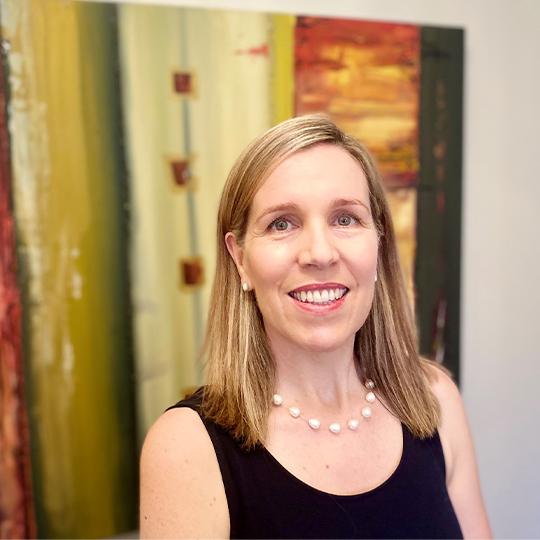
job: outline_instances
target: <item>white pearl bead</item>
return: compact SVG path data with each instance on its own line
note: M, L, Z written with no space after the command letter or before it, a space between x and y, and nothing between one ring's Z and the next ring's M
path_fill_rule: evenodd
M283 401L283 397L279 394L274 394L272 398L272 401L274 405L278 406L282 405Z
M333 423L329 425L329 429L332 433L336 434L340 433L341 429L341 427L339 423Z
M347 425L349 429L354 431L355 430L359 427L359 420L357 419L350 419L347 424Z
M365 384L366 388L370 390L374 389L375 387L375 386L374 382L370 379L368 379Z
M298 418L300 415L300 409L297 407L290 407L289 410L290 415L295 418Z
M369 418L372 416L372 412L371 408L366 406L362 409L361 413L364 418Z
M308 423L311 428L315 430L319 429L321 424L319 420L315 418L312 418L308 420Z
M365 398L367 402L372 403L374 402L376 398L374 393L370 391L370 392L367 393Z

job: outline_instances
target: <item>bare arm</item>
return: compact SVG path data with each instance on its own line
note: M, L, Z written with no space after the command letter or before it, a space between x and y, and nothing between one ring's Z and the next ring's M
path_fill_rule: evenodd
M441 405L442 419L439 431L444 451L447 471L447 488L465 538L492 538L492 534L489 524L482 496L472 438L459 390L451 379L445 374L437 370L436 381L431 386Z
M149 432L143 446L141 458L140 513L140 538L229 538L229 517L226 497L217 459L208 434L196 412L189 409L174 409L167 412L158 419Z

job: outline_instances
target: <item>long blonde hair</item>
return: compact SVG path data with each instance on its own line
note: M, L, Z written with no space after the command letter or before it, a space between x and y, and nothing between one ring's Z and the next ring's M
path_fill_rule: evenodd
M253 141L239 157L229 175L222 194L218 215L216 271L211 295L207 332L203 351L207 369L207 383L203 395L202 411L204 415L226 429L247 449L264 443L270 406L275 383L275 366L254 293L243 293L235 264L226 247L224 236L231 231L241 245L244 239L250 208L255 194L274 168L292 154L319 144L332 144L344 149L361 165L369 187L371 210L379 238L378 275L372 307L365 323L357 332L355 340L355 355L359 363L357 367L362 377L374 379L380 395L393 413L419 438L433 434L439 422L439 405L429 387L427 363L419 357L413 316L406 293L398 258L392 221L377 168L365 147L342 131L328 118L318 115L308 115L288 120L274 127Z

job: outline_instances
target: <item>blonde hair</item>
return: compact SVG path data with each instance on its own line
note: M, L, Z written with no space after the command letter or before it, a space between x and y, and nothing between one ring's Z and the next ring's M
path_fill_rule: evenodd
M440 412L437 400L430 389L428 364L419 357L413 316L406 293L398 258L392 221L377 169L370 155L363 145L343 132L328 118L318 115L308 115L288 120L274 127L253 141L238 158L229 175L222 194L218 215L216 272L211 296L207 332L203 351L207 366L207 384L203 394L202 411L204 415L226 429L247 449L264 443L275 380L274 362L254 293L242 293L236 266L226 247L224 239L227 232L232 232L241 245L245 235L250 208L255 194L274 168L292 154L319 144L332 144L344 149L360 164L367 180L372 214L379 238L378 275L372 307L366 321L356 334L355 351L360 376L374 381L382 398L391 411L418 437L429 437L438 426Z

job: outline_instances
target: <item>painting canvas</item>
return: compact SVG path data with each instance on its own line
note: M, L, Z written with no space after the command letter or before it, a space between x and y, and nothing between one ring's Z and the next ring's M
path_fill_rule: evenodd
M459 318L463 32L458 29L298 15L55 0L0 0L9 121L12 205L2 213L12 215L17 228L17 248L2 236L4 246L19 262L22 339L12 332L8 337L21 345L17 358L27 384L26 399L18 398L30 421L33 491L38 534L44 537L109 536L136 527L137 454L147 428L165 408L204 380L199 356L215 263L215 220L221 188L234 159L253 137L294 114L321 112L366 144L378 161L394 219L410 299L416 310L422 354L445 363L459 377ZM26 498L27 514L32 517L32 497Z

